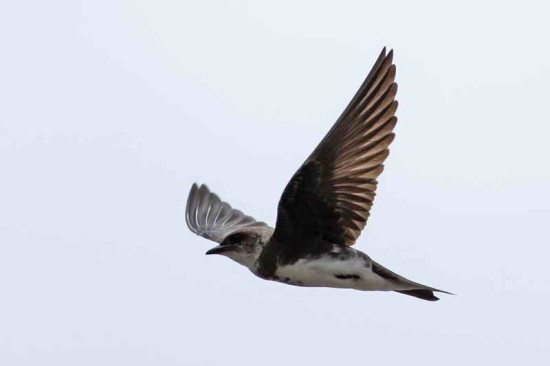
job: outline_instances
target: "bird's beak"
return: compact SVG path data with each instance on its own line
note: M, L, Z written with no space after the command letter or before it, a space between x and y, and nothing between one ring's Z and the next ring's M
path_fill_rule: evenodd
M223 246L219 245L221 246L217 246L209 250L205 253L206 255L217 254L222 254L226 252L231 250L234 247L230 245L225 245Z

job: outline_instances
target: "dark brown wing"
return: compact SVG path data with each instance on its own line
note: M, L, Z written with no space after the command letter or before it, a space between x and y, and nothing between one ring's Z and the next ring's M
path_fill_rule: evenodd
M386 54L385 47L371 71L343 113L329 132L307 160L295 174L285 189L279 203L275 237L281 241L287 242L306 243L319 239L347 245L353 245L366 224L375 195L378 177L383 169L383 163L389 153L388 147L394 138L393 130L397 121L395 114L398 102L394 100L397 90L397 85L394 81L397 67L392 63L393 51Z

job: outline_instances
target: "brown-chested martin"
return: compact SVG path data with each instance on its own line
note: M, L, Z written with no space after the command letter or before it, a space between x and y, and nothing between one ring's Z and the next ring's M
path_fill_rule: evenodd
M275 229L233 208L204 186L193 185L189 194L186 211L186 222L192 232L220 244L205 254L222 254L245 266L260 278L299 286L346 288L367 291L393 291L431 301L439 300L433 292L446 292L408 280L377 263L364 253L351 247L356 241L366 224L374 200L378 176L383 172L383 164L389 153L389 146L395 137L393 131L397 121L396 113L398 102L394 99L398 88L395 82L396 68L393 62L393 51L386 53L385 47L367 77L345 110L325 137L288 183L279 202Z

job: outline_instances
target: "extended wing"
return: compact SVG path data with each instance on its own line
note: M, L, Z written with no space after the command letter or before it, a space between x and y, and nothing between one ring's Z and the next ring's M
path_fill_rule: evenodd
M186 211L186 221L190 230L196 234L211 240L221 243L225 237L244 228L250 229L255 228L264 228L268 227L265 223L256 221L254 218L246 215L240 211L232 208L228 203L222 201L216 194L211 192L206 185L201 185L193 184L188 197Z
M289 182L279 202L277 223L274 235L276 239L286 242L294 242L298 245L320 239L335 243L353 245L366 224L375 195L378 177L383 169L383 164L389 153L388 147L394 138L393 130L397 121L395 114L398 102L394 100L397 90L397 85L394 81L396 69L392 62L393 50L386 54L385 47L372 69L352 100L329 132Z

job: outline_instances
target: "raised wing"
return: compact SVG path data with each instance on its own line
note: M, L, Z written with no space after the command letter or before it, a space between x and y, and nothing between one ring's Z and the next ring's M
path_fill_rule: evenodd
M277 223L274 235L277 240L295 243L299 245L320 239L336 243L353 245L366 224L375 195L377 180L383 169L383 164L389 153L388 147L394 138L393 130L397 121L395 114L398 103L394 100L397 90L397 85L394 81L396 68L392 62L393 50L387 54L384 48L375 64L356 94L335 124L310 156L295 174L285 189L279 203Z
M244 228L264 228L268 226L265 223L256 221L254 218L246 215L240 211L232 208L228 203L222 201L216 194L211 192L205 184L201 185L193 184L188 197L186 211L186 221L190 230L196 234L211 240L221 243L225 237Z

